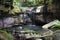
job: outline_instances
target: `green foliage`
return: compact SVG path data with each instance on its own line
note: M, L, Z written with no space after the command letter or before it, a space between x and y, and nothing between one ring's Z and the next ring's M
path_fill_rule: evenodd
M39 0L41 1L37 2L33 0L29 1L28 0L25 4L24 2L22 6L34 6L32 7L36 6L43 5L44 1L45 0Z
M19 0L14 0L15 2L19 2Z
M44 5L44 0L40 0L38 3L38 5L41 4L39 5Z
M48 5L51 5L52 4L52 0L47 0Z
M30 6L35 6L44 5L44 0L35 1L33 0L28 0L25 2L21 2L21 0L15 0L16 3L20 5L18 6L25 6L23 7L27 6L25 7ZM46 2L50 5L52 2L52 0L46 0Z
M9 12L13 14L20 12L18 11L20 11L20 7L34 7L44 5L44 0L38 0L40 1L35 0L37 1L31 0L27 0L26 2L22 2L22 0L14 0L13 7L14 5L14 9ZM47 7L51 9L50 5L52 4L52 0L46 0L47 3L49 7ZM18 7L15 7L16 6Z
M3 30L0 30L0 33L4 35L8 40L13 40L13 36L10 35L10 34ZM0 39L2 40L1 37Z

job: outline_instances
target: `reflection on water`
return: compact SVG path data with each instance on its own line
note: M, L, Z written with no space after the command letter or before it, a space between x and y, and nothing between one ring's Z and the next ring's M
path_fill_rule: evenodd
M32 30L38 32L43 32L50 31L48 29L44 29L40 28L40 26L28 25L23 25L22 28L22 30Z

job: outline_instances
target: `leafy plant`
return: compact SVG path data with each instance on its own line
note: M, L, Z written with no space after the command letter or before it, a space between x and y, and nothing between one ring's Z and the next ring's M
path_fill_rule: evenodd
M13 40L13 36L5 31L4 30L0 30L0 33L4 35L8 40ZM2 40L4 39L2 39L0 38Z

